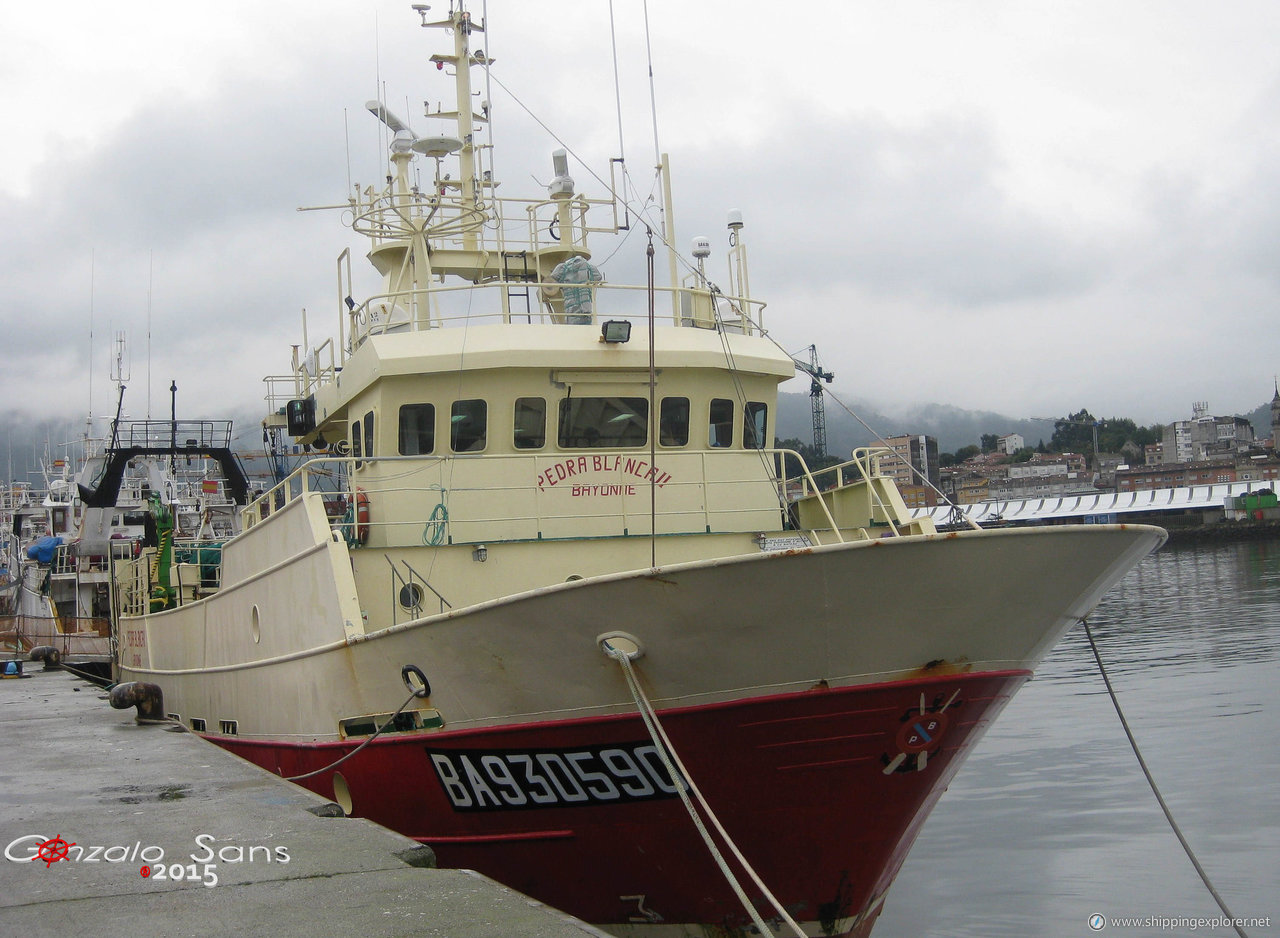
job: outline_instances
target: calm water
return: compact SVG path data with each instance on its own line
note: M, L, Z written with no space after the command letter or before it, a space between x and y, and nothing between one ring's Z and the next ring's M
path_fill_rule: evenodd
M1164 819L1130 749L1104 688L1082 628L1075 628L991 728L929 820L887 901L873 938L1192 934L1192 929L1109 927L1098 933L1086 924L1091 913L1113 916L1210 917L1220 914ZM1168 548L1147 560L1107 597L1089 621L1121 703L1161 791L1216 887L1236 917L1271 917L1271 926L1248 929L1251 938L1280 934L1280 581L1280 540L1219 546ZM1194 935L1232 935L1231 929L1197 928Z

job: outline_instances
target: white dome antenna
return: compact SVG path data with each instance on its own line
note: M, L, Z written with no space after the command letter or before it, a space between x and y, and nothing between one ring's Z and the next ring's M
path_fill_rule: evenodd
M440 159L462 148L462 141L454 137L442 136L431 136L433 137L417 138L412 144L412 149L425 156L436 159Z
M706 282L705 267L705 259L711 255L711 246L710 239L704 236L695 236L692 240L692 256L696 259L698 280L705 284Z

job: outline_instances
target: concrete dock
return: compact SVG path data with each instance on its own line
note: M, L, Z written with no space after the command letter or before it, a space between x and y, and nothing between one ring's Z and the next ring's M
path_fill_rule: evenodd
M28 661L28 677L0 679L0 844L0 918L3 934L55 938L71 934L128 935L132 938L257 934L274 937L357 934L365 938L448 936L452 938L608 938L607 934L471 871L427 869L431 852L411 840L365 820L336 816L326 801L188 733L161 725L137 725L134 710L112 711L102 690L61 671L46 672Z

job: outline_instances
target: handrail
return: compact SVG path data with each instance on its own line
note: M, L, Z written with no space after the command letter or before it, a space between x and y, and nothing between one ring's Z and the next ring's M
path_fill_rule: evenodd
M468 295L478 291L505 291L515 288L558 290L565 286L580 286L551 280L523 280L499 279L477 284L466 284L381 292L370 296L350 310L348 315L353 327L365 325L377 312L398 306L406 311L429 298L447 298L454 295ZM406 327L411 331L438 328L448 323L474 325L479 322L512 323L511 315L498 303L477 312L474 300L470 296L461 313L450 315L437 311L427 320L410 317L400 321L370 324L359 334L358 339ZM657 293L689 298L691 305L695 298L711 303L726 302L739 318L731 321L749 335L763 326L760 314L766 305L765 301L731 295L698 286L682 286L675 287L655 287ZM591 325L596 325L605 318L648 319L647 299L651 289L646 285L618 283L602 280L580 285L590 287L597 295L621 292L640 294L643 300L631 312L624 309L597 309ZM678 312L657 314L657 321L674 325L691 325L697 317ZM564 325L556 319L559 314L545 305L539 306L538 323ZM714 308L708 308L704 328L723 328L724 324L716 317ZM313 349L317 354L331 339ZM758 315L748 315L753 309Z
M892 454L893 450L886 447L857 447L852 452L852 458L849 462L856 467L877 505L884 514L889 525L895 535L901 534L894 520L893 512L884 504L876 487L872 483L872 475L879 476L880 457L885 454Z
M147 448L175 446L179 448L226 448L230 447L232 420L163 420L121 420L117 426L117 447L121 449L134 448Z
M340 350L332 336L301 352L293 363L293 374L266 377L266 400L273 413L290 400L305 397L316 389L336 381L343 358L370 337L395 332L493 324L527 324L515 321L505 299L511 289L531 290L540 300L530 307L528 324L573 327L585 324L565 322L542 290L557 291L566 284L548 280L499 279L485 282L375 293L344 313L351 348ZM714 291L701 286L656 287L656 292L670 297L670 303L655 302L655 308L673 310L656 314L658 324L755 335L763 329L764 301ZM598 281L588 284L594 295L592 319L584 325L595 327L607 319L647 322L649 286ZM374 314L390 316L394 309L403 310L406 318L373 323ZM453 299L459 300L456 311L445 308ZM483 300L485 294L494 296L492 304ZM429 315L422 312L430 305Z

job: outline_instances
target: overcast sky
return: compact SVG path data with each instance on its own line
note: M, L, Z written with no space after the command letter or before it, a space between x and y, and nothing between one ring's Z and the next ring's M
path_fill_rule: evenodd
M1021 416L1055 416L1079 409L1149 422L1186 418L1200 399L1216 414L1250 410L1269 397L1280 360L1275 339L1280 288L1280 56L1280 3L1159 0L763 4L747 0L648 0L661 149L672 154L677 244L703 233L712 239L711 276L723 280L724 217L733 208L746 217L753 293L769 302L765 324L789 351L815 343L840 395L893 409L933 401ZM109 368L113 333L128 332L128 412L144 413L167 416L169 381L174 378L183 415L261 414L262 375L285 373L307 307L313 344L335 315L335 256L356 241L332 213L297 213L296 208L343 201L348 177L368 183L384 172L376 123L362 108L382 82L390 105L424 133L420 102L444 89L425 57L442 49L443 32L422 30L407 2L248 0L202 4L126 1L110 4L9 4L0 88L6 131L0 161L3 362L0 389L8 408L39 417L114 410ZM607 2L489 0L489 34L475 41L497 60L493 74L601 176L619 149ZM641 0L615 0L627 164L638 183L647 186L654 157ZM504 91L492 90L503 192L536 195L555 144ZM621 280L641 242L633 237L604 274ZM576 161L571 171L587 196L604 191Z

